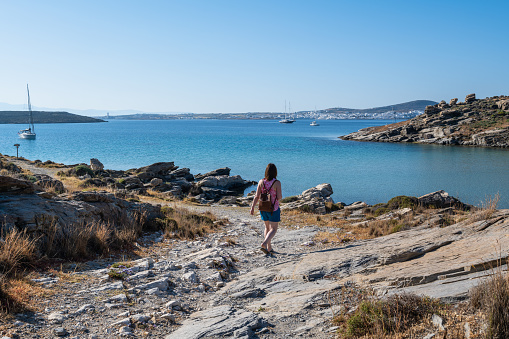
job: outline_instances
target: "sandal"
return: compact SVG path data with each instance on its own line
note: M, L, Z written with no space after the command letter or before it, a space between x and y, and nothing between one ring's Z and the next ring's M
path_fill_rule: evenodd
M260 249L263 253L267 255L271 253L265 248L263 247L260 247Z

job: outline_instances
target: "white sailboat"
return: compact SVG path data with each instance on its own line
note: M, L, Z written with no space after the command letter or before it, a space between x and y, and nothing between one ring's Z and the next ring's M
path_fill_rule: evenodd
M28 102L29 118L29 125L27 129L20 130L18 133L19 137L23 139L36 139L36 134L34 130L33 116L31 106L28 84L27 85Z
M295 122L295 119L287 118L286 109L286 100L285 103L285 118L279 121L279 123L283 123L288 124ZM290 103L289 102L289 112L291 109Z

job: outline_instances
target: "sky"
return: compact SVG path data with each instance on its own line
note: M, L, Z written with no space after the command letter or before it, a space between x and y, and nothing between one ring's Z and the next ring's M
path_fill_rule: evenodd
M132 109L147 112L231 113L238 112L283 112L287 100L296 111L334 107L365 108L383 106L421 99L439 101L458 97L461 102L468 93L476 93L478 98L509 94L509 27L507 20L509 1L444 1L378 1L320 1L235 0L143 1L116 0L54 1L0 0L0 103L26 104L26 83L29 87L33 106L53 108L92 109L108 111Z

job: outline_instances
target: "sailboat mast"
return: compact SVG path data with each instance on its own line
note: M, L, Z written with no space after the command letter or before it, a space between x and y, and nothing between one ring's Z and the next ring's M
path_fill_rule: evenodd
M30 99L28 83L27 86L28 101L29 119L29 127L31 128L32 132L34 132L34 128L33 119L32 111Z

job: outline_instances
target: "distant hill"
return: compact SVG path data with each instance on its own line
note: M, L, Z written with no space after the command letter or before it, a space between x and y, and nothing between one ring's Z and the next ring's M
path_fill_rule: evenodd
M37 111L33 111L34 124L54 123L86 123L105 122L104 120L83 116L70 113L66 112L55 112ZM0 124L23 124L28 122L28 111L0 111Z
M403 103L380 107L371 108L365 109L361 109L343 108L339 107L335 108L331 108L319 111L319 112L336 113L348 112L369 113L383 113L389 111L402 112L406 112L414 110L424 111L425 107L431 105L437 104L437 102L428 100L416 100L412 101Z

